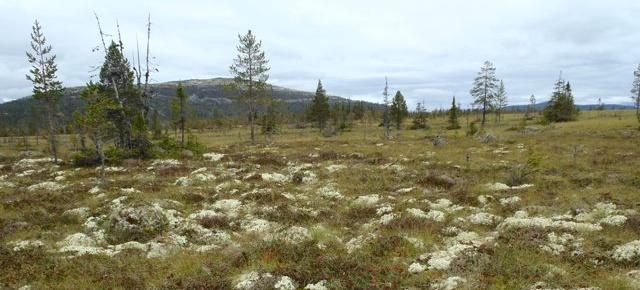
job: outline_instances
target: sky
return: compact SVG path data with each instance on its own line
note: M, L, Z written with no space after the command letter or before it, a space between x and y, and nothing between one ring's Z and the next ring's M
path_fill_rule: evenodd
M429 1L324 0L200 1L157 1L0 0L0 103L31 94L31 86L25 77L29 69L25 54L29 47L29 36L34 19L39 20L57 58L59 79L68 87L82 85L94 77L96 68L104 57L100 42L94 12L99 15L105 33L116 35L119 22L127 56L136 52L136 39L144 46L147 14L151 14L152 30L150 49L158 71L151 76L154 82L230 76L229 67L234 57L239 34L251 29L262 42L271 66L269 83L295 89L314 91L320 78L328 94L381 103L385 76L389 79L390 90L401 91L411 106L423 101L429 108L449 107L453 95L466 108L472 101L469 91L482 63L487 60L495 63L497 77L504 81L510 104L525 104L533 93L540 102L548 99L555 81L561 72L563 78L571 82L577 103L596 103L599 97L606 103L629 103L633 73L640 61L640 0L595 1L541 0Z

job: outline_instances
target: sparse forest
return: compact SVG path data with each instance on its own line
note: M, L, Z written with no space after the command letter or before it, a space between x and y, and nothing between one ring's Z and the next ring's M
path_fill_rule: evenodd
M272 34L250 29L227 41L234 44L234 54L226 55L229 78L153 81L163 62L154 58L155 51L167 53L153 42L161 37L148 15L141 43L125 43L127 31L117 22L106 26L95 13L96 48L89 49L100 58L79 87L65 87L58 69L66 63L57 57L56 45L47 36L47 25L34 21L25 62L31 67L26 77L32 87L31 96L0 105L0 289L441 289L640 289L640 214L638 206L640 187L640 66L632 73L633 83L625 82L625 99L634 105L617 107L598 98L596 105L579 105L579 88L588 84L565 80L562 73L543 95L531 89L521 96L513 92L526 85L499 62L484 61L476 74L472 67L462 95L451 89L439 108L432 105L436 99L395 74L375 76L375 96L339 96L335 78L322 71L307 84L316 91L307 92L278 86L284 68L271 62Z

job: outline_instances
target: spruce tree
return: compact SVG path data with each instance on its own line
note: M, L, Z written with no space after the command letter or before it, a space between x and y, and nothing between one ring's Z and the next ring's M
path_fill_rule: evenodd
M411 129L415 130L418 129L425 129L428 127L427 124L427 116L426 111L422 103L418 102L416 106L416 110L413 117Z
M490 61L486 61L481 68L481 70L478 75L475 79L473 86L470 93L474 98L474 105L479 105L482 110L482 119L481 123L483 127L486 120L486 114L489 110L495 98L495 91L497 87L497 78L495 77L495 73L496 69Z
M150 72L156 69L150 68L150 53L149 46L151 27L150 16L147 25L147 39L145 63L146 71L142 69L140 54L138 49L137 66L134 71L130 62L124 55L124 46L120 33L119 24L117 34L117 43L113 41L108 45L104 38L105 34L102 29L97 13L95 16L103 50L105 54L105 58L99 72L99 81L97 85L103 94L116 104L108 113L113 122L117 136L115 144L119 148L127 150L124 153L130 156L146 157L151 144L148 138L148 126L149 122L148 115L151 96L149 89ZM144 75L144 85L141 83ZM135 62L135 53L133 57Z
M552 95L543 112L545 120L548 122L563 122L575 120L577 116L578 112L577 108L575 106L570 84L560 77L556 82Z
M260 123L262 135L269 136L276 134L278 131L279 114L278 109L280 105L280 101L274 98L270 98L265 101L265 106L264 111L261 117Z
M504 110L507 106L507 96L506 91L504 86L504 82L500 79L500 83L496 92L495 99L496 121L499 123L501 120L501 115Z
M250 127L250 138L252 143L255 143L255 127L257 114L259 105L264 102L265 98L266 82L269 77L268 72L270 69L268 66L268 60L262 48L262 41L257 41L250 29L245 36L238 35L239 41L237 48L238 53L229 69L234 76L234 88L240 92L236 99L247 107Z
M186 114L188 97L183 88L182 83L179 83L176 92L174 102L172 105L172 109L173 119L175 123L175 127L180 130L181 138L180 137L181 146L184 147L184 137L186 121Z
M403 121L408 115L408 111L406 102L401 92L397 91L392 101L390 112L393 119L396 125L396 129L399 130L401 129L401 125Z
M458 121L458 112L459 110L456 104L455 97L454 95L452 102L452 106L450 110L449 111L449 117L448 121L449 125L446 129L452 130L461 128Z
M26 76L27 80L31 81L33 85L33 97L45 104L47 115L47 121L49 140L49 146L54 162L58 163L57 144L56 138L57 126L56 121L57 107L59 100L62 95L63 91L62 83L57 78L57 74L56 55L52 54L52 46L47 44L46 39L42 32L42 28L36 19L32 28L31 39L31 47L32 51L26 53L28 61L31 65L30 74Z
M320 80L319 79L315 95L312 103L311 110L311 119L317 122L317 126L321 132L326 126L327 121L329 117L329 107L328 98Z
M575 120L579 112L578 108L575 105L574 97L572 91L571 86L569 82L567 82L564 92L563 104L562 108L561 121L570 121Z
M118 134L117 146L135 151L138 155L143 156L150 143L147 138L147 133L146 122L144 116L145 105L142 99L142 94L139 88L134 85L134 73L128 60L123 56L121 44L117 44L112 41L105 56L105 60L100 70L100 83L102 91L117 105L111 108L109 114L113 120Z
M555 122L559 120L559 116L560 108L562 104L562 97L564 93L565 84L566 84L564 80L560 77L555 83L551 98L547 103L543 112L544 117L547 122Z

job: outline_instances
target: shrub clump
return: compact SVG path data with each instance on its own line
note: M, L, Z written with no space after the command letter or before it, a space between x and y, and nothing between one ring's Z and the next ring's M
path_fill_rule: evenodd
M79 167L88 167L100 165L100 158L98 154L95 150L85 149L86 150L81 150L72 154L70 158L73 165Z
M147 242L165 230L168 225L168 221L161 209L153 206L143 205L144 206L131 207L115 210L109 218L106 231L109 241L115 243L121 243L130 241Z

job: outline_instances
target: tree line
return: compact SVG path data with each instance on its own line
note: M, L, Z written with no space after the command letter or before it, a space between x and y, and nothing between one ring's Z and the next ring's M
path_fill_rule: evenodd
M78 134L82 150L94 152L103 164L105 160L105 144L112 142L123 156L143 158L153 154L153 140L163 137L161 121L157 109L150 106L154 93L150 87L151 73L156 72L150 60L151 21L148 17L146 45L142 57L137 43L137 58L128 59L124 55L124 46L118 25L117 38L107 41L97 14L96 19L104 61L99 67L98 80L87 84L81 95L84 106L73 114L73 126ZM277 134L279 121L282 117L282 104L269 93L272 88L268 83L270 70L269 61L259 39L249 30L245 35L238 34L237 54L229 68L234 80L224 88L245 109L250 141L256 143L256 127L265 135ZM382 105L378 107L365 107L363 102L339 102L332 105L321 80L318 80L317 87L313 100L299 119L301 127L311 122L323 135L330 136L337 130L346 130L357 120L370 119L384 130L385 138L391 138L391 129L400 130L405 119L412 117L411 129L427 129L427 116L441 114L439 110L427 111L424 103L418 103L414 111L410 113L404 96L399 90L391 97L388 81L385 77ZM32 28L31 39L31 48L26 55L31 67L27 79L33 83L33 97L40 102L45 113L48 146L55 163L58 159L58 149L56 135L60 130L58 122L59 101L64 89L57 77L56 56L45 38L41 24L36 20ZM500 122L504 111L507 107L507 93L504 82L496 77L496 67L487 60L481 67L469 92L473 99L472 110L482 113L480 123L484 127L489 113L494 113L496 122ZM562 122L575 120L580 112L575 105L570 83L559 77L542 115L546 122ZM189 97L180 84L171 105L171 124L176 132L180 131L179 146L186 147L185 133L188 129L189 107ZM465 111L453 96L451 108L446 111L449 124L448 129L460 129L458 115ZM634 80L631 91L637 117L640 123L640 64L634 73ZM535 110L536 100L532 94L525 118L529 118ZM224 114L214 112L213 119L224 119ZM30 132L39 125L29 122ZM88 148L86 138L91 140L94 148Z

